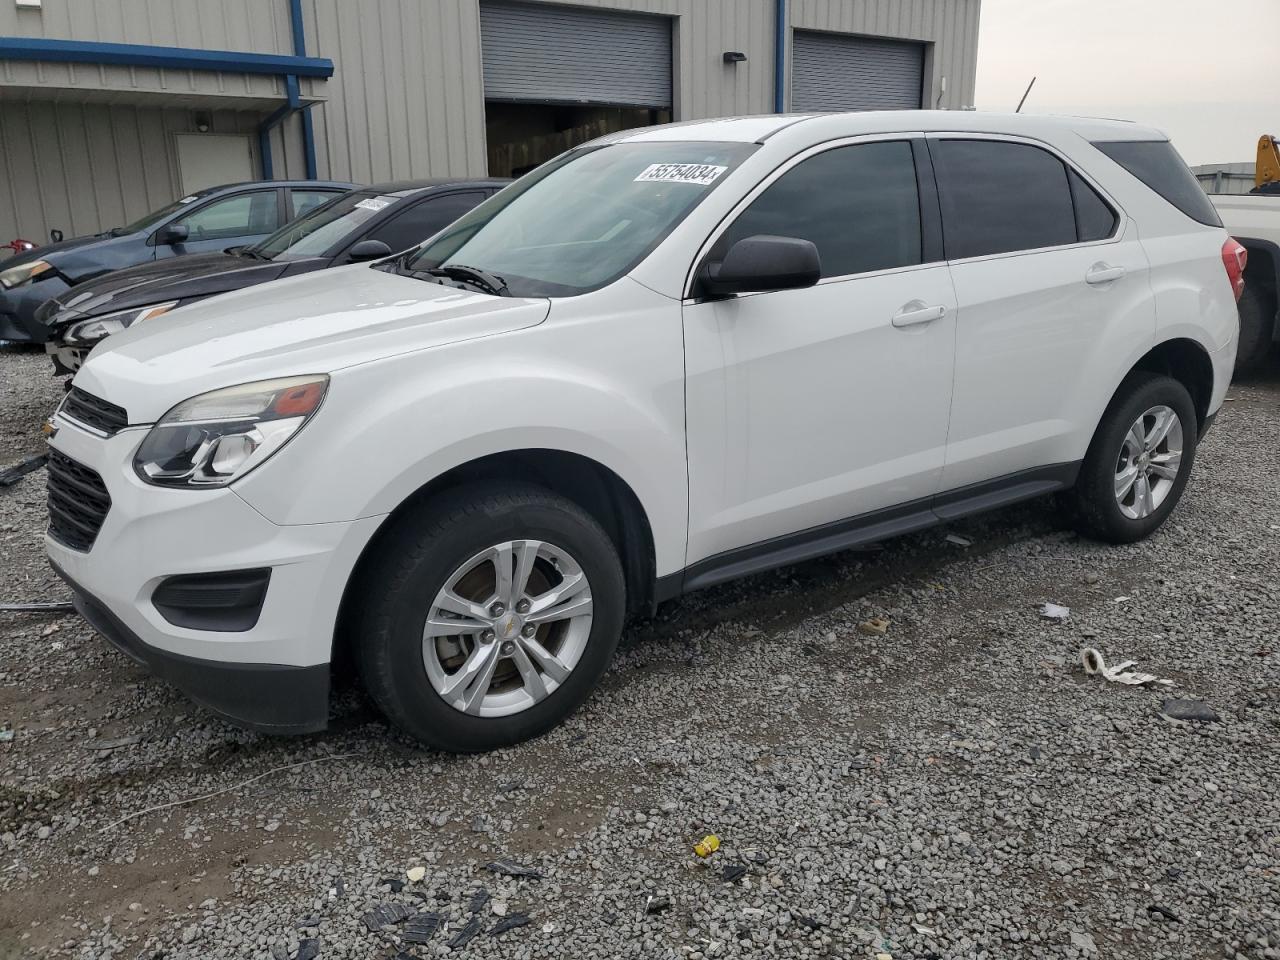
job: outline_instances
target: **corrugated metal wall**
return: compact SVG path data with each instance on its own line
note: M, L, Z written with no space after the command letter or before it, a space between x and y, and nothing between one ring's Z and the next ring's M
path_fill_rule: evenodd
M0 243L18 236L45 243L49 229L61 229L67 237L94 232L130 222L178 197L181 190L176 158L169 141L173 133L196 133L189 109L94 104L0 101ZM257 116L233 111L211 111L211 133L250 133L257 129Z
M415 176L479 175L486 172L479 0L305 0L310 53L335 60L336 74L321 91L328 101L316 110L320 174L365 181ZM675 17L675 117L683 119L772 111L775 0L527 0L531 2L625 10ZM973 103L980 0L790 0L792 27L910 39L932 44L926 60L926 99L952 109ZM747 54L747 61L734 66L723 64L722 54L731 49ZM948 92L939 99L938 78L948 77Z

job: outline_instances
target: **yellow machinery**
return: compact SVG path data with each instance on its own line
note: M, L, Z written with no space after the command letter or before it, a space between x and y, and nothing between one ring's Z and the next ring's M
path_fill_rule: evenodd
M1280 192L1280 141L1269 135L1262 135L1258 141L1255 171L1255 192Z

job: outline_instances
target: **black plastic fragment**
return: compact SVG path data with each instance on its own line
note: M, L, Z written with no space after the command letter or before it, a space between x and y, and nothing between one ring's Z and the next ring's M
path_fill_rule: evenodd
M1181 918L1174 912L1168 908L1158 904L1152 903L1145 908L1150 913L1158 914L1173 922L1181 922Z
M410 910L402 904L396 903L379 904L371 910L362 915L361 919L370 932L378 932L388 926L401 922L410 916Z
M742 864L728 864L723 869L721 873L721 878L724 883L733 883L742 878L747 872L746 866Z
M1203 701L1184 699L1167 699L1162 703L1161 712L1166 716L1175 720L1202 722L1218 722L1220 718L1216 711Z
M527 925L531 922L530 917L522 913L513 913L499 919L497 923L489 930L489 937L496 937L510 930Z
M672 905L670 899L666 897L652 897L647 901L645 910L646 914L659 914L665 912L670 909Z
M298 929L303 929L313 927L317 927L321 921L319 916L310 916L298 920L294 926Z
M452 949L456 949L463 946L480 933L483 927L483 921L478 917L473 917L464 928L460 931L448 942L448 946Z
M544 874L536 869L524 866L508 860L497 860L486 865L486 869L499 874L511 877L521 877L537 879L544 878Z
M398 893L402 891L405 885L405 880L398 878L385 878L379 881L381 885L386 885L392 893Z
M485 907L489 902L491 897L487 889L482 887L476 891L469 902L468 907L469 912L473 914L477 913Z
M309 938L300 941L298 952L292 960L312 960L320 954L320 941L315 938Z
M823 924L818 920L799 914L793 913L793 917L796 922L812 930L817 930L822 928Z
M0 470L0 487L8 487L13 485L24 476L46 465L48 457L46 453L26 458L11 466Z
M422 944L428 942L442 923L442 917L435 913L419 913L407 920L400 930L400 936L405 942Z

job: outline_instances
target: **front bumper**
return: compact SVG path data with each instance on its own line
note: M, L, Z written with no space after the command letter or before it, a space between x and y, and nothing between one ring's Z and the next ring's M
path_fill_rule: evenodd
M189 491L145 485L132 470L132 459L148 428L129 428L107 438L94 436L58 414L50 446L100 474L112 503L90 550L80 552L46 535L46 550L56 570L73 586L81 612L100 633L197 701L226 718L252 728L280 732L323 730L328 718L328 678L334 632L343 591L360 554L382 518L336 523L284 526L271 523L230 489ZM170 576L270 568L270 581L256 623L242 631L213 631L173 625L151 600L157 587Z
M0 289L0 339L20 342L43 343L49 339L51 331L36 318L38 309L48 300L71 288L60 276L47 276L34 282L10 289Z

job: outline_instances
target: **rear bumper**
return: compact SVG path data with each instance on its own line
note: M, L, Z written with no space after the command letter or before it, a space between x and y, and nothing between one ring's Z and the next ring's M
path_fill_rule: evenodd
M72 589L76 609L104 639L157 676L173 684L189 698L236 725L268 733L295 734L321 731L327 726L330 673L328 663L302 667L276 664L231 663L184 656L150 646L54 563L53 568Z

